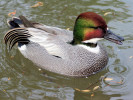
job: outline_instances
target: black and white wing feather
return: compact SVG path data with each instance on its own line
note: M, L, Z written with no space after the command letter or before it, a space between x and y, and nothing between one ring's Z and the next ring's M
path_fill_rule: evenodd
M27 32L29 31L23 28L14 28L16 29L11 29L11 30L7 32L4 38L5 44L9 43L9 50L11 50L13 46L17 43L27 44L31 41L28 40L28 36L29 37L33 36Z

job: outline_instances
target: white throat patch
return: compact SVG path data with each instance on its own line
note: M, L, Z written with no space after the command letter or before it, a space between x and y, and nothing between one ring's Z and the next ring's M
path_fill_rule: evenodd
M84 45L81 44L77 46L79 46L82 47L87 50L93 53L98 54L100 52L100 48L98 44L96 47L92 47L94 48Z
M95 43L95 45L98 41L104 39L102 38L93 38L89 40L81 41L84 43Z

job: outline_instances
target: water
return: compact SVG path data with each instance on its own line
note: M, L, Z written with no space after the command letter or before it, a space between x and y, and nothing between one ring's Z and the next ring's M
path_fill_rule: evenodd
M30 6L34 5L38 1L32 0L0 0L0 44L1 42L0 49L0 100L133 100L133 88L132 84L133 80L133 37L132 32L133 34L133 1L131 0L68 0L64 1L60 0L55 0L51 1L49 0L41 1L45 4L43 7L31 8ZM110 29L119 35L123 36L125 39L124 43L120 46L105 40L101 41L101 42L106 48L109 54L110 59L108 64L106 68L102 71L98 73L87 78L73 78L60 75L52 73L48 71L40 69L30 61L23 57L20 53L17 48L13 48L11 52L9 52L5 45L3 41L4 34L8 31L8 27L5 20L9 19L8 13L13 11L16 10L17 12L16 16L23 15L34 21L44 23L44 24L58 27L63 28L68 28L73 29L74 21L78 14L88 11L92 11L97 13L104 17ZM100 88L90 92L84 93L75 89L85 90L88 88L91 90L98 85ZM104 81L103 77L113 79L113 81L105 80ZM108 12L112 12L107 15L105 17L104 14Z

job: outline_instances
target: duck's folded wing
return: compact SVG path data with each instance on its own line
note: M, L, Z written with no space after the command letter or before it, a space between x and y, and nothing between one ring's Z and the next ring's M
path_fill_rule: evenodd
M31 44L37 44L44 48L47 52L48 54L59 58L64 58L65 60L68 56L67 57L67 52L71 46L67 43L59 39L59 37L56 37L56 35L48 33L48 32L35 28L16 28L11 30L6 33L4 38L5 44L9 44L9 49L11 50L13 46L14 46L17 42L20 49L23 45L24 45L28 47Z
M52 34L59 38L59 39L64 41L65 42L71 42L73 39L73 32L68 30L55 27L43 25L43 24L31 22L28 20L23 16L19 16L20 20L21 20L25 27L31 27L39 29L44 31L50 34Z
M51 34L53 34L57 36L57 37L65 42L71 42L73 39L73 32L69 30L59 28L50 26L48 26L41 24L37 23L33 23L34 27L45 31Z

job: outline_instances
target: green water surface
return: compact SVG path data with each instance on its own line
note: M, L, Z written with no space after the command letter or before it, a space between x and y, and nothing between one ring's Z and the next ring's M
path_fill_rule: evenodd
M133 100L133 0L39 0L44 3L44 6L35 8L31 8L31 6L38 2L35 0L0 0L0 100ZM9 52L3 41L4 34L8 31L8 27L6 23L7 19L9 19L8 14L10 12L14 12L12 11L16 10L16 16L23 15L27 17L28 19L48 25L63 28L65 29L70 28L70 30L73 30L74 23L76 18L80 13L89 11L98 13L105 19L108 24L108 27L115 33L126 38L122 45L118 45L113 43L106 40L102 40L101 42L106 48L110 57L108 65L100 72L95 75L91 76L87 78L73 78L55 74L45 70L40 70L37 66L27 59L23 57L16 47ZM90 89L91 91L86 93L76 90L78 89L83 90ZM104 80L102 76L113 79L113 81ZM96 86L99 86L99 89L92 91Z

